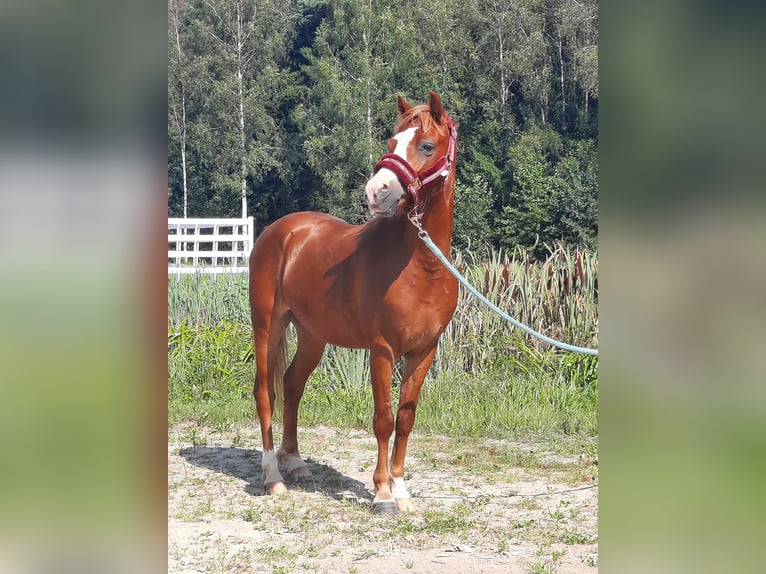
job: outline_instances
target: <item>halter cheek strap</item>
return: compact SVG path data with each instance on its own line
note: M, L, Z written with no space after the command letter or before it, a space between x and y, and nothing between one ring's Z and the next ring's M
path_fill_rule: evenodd
M439 159L436 163L420 172L416 172L406 160L394 154L384 154L374 168L373 173L377 173L382 168L388 169L394 173L399 181L407 190L412 197L413 211L419 216L422 212L422 207L419 196L420 190L425 186L439 179L443 180L447 178L455 159L457 132L457 125L447 113L443 114L449 129L449 140L447 154Z

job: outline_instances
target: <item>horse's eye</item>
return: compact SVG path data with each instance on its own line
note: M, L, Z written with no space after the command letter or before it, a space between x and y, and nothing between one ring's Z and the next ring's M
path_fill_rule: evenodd
M424 141L423 143L422 141L420 148L422 152L426 155L431 155L435 152L436 147L433 143L428 141Z

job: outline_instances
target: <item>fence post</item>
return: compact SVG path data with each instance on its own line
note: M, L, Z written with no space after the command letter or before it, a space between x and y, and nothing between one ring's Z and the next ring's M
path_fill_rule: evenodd
M249 242L245 249L246 253L246 258L249 262L250 251L251 252L254 245L254 217L250 215L247 219L247 226L248 230Z

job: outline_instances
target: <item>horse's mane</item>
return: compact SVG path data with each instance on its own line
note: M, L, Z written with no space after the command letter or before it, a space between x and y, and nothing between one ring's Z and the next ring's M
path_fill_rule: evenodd
M420 126L424 133L425 132L429 131L435 123L439 125L434 119L430 112L430 109L428 105L417 105L406 111L400 118L395 130L397 133L403 131L407 126L414 125Z

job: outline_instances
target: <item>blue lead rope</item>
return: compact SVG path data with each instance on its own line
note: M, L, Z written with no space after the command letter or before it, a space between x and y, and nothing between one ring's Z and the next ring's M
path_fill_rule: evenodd
M554 346L568 351L596 356L598 356L598 350L576 346L557 341L540 333L516 320L495 305L485 297L462 276L459 272L444 255L438 247L433 241L427 231L423 228L414 213L408 218L418 230L418 236L430 250L444 265L455 277L458 281L472 293L476 297L501 317L520 329L533 336Z

